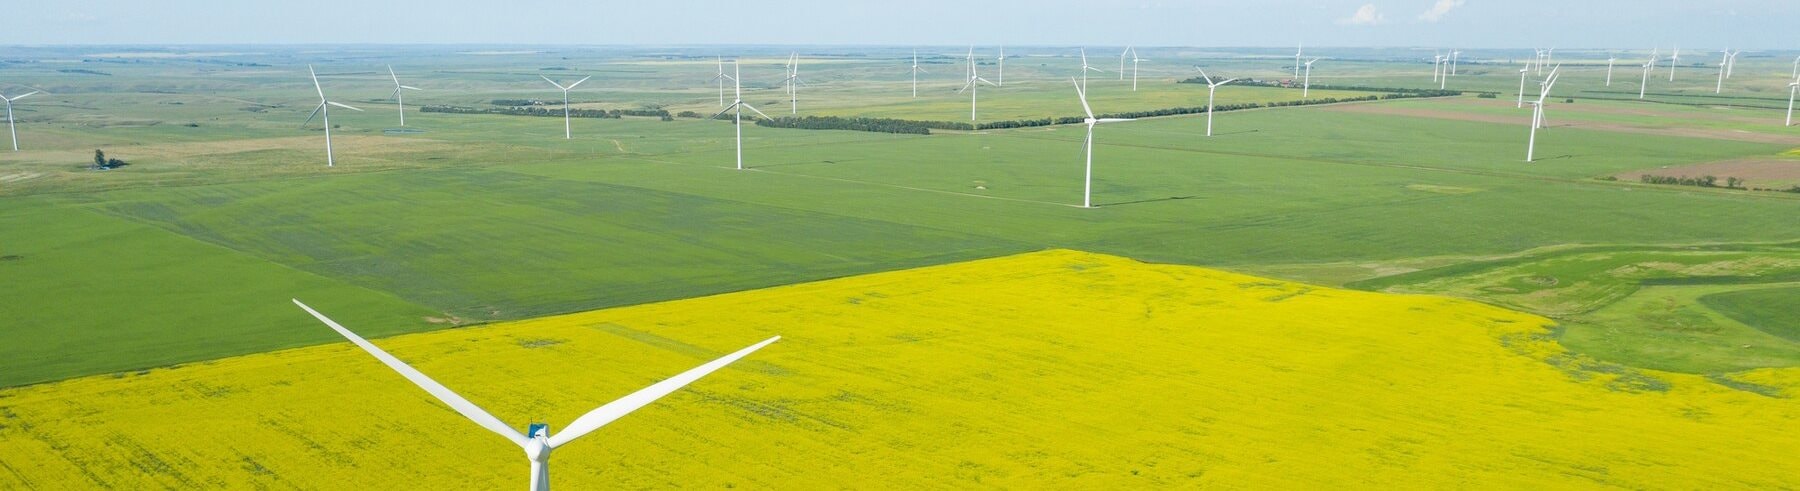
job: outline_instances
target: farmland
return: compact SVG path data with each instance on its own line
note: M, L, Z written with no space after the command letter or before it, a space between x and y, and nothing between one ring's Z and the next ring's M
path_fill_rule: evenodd
M492 488L523 479L514 451L431 402L287 303L298 296L514 423L569 420L588 408L745 343L780 332L783 343L559 454L558 476L582 487L652 487L691 482L756 487L820 487L867 474L929 488L929 475L1004 487L1128 487L1231 483L1247 487L1317 487L1348 483L1523 486L1546 479L1634 487L1768 487L1795 469L1774 457L1795 443L1765 429L1794 419L1800 193L1643 184L1638 174L1740 172L1756 187L1800 183L1800 133L1781 126L1772 85L1787 68L1775 55L1749 58L1721 97L1700 71L1648 93L1601 85L1591 53L1571 52L1532 164L1523 163L1528 112L1514 108L1515 60L1474 50L1445 97L1237 110L1215 114L1216 137L1203 138L1206 114L1141 119L1096 130L1093 209L1082 209L1081 125L906 134L743 127L745 171L733 170L733 126L703 117L576 119L566 140L558 117L418 112L418 104L497 108L496 101L560 99L544 81L596 76L571 95L575 108L718 112L713 48L556 48L491 53L439 47L321 51L269 48L190 56L33 47L0 48L0 91L46 90L19 104L21 150L0 155L0 455L0 488L41 485L46 476L76 473L93 485L133 488L371 485L403 478L444 488ZM910 97L909 48L807 52L797 114L968 121L969 94L957 94L962 48L925 51L918 99ZM1206 86L1180 83L1202 65L1216 77L1288 79L1287 50L1155 48L1136 91L1109 72L1088 81L1097 114L1204 106ZM1079 116L1074 49L1019 47L1001 87L981 87L981 121ZM1315 71L1311 101L1437 88L1413 49L1339 49ZM776 117L790 110L779 80L786 49L744 49L745 100ZM325 167L321 127L300 125L316 102L305 65L313 64L332 99L368 110L331 112L337 167ZM1223 86L1218 104L1287 104L1303 100L1297 88ZM359 451L378 447L471 449L420 466ZM387 95L389 64L411 86L404 130ZM1027 441L1019 428L1047 428L1083 443ZM96 148L131 165L107 172L86 169ZM947 423L950 414L996 414L994 420ZM1150 422L1132 431L1101 431L1124 422ZM1185 394L1180 405L1144 394ZM972 435L954 446L933 435ZM346 418L325 428L317 413Z
M1031 487L1051 482L1096 487L1395 485L1420 486L1607 485L1625 487L1777 487L1797 470L1783 450L1800 444L1791 432L1766 431L1800 417L1788 399L1800 385L1794 369L1766 369L1732 377L1733 389L1698 376L1618 368L1572 356L1547 338L1550 320L1465 301L1346 291L1184 266L1150 265L1110 256L1055 250L979 261L386 339L383 345L509 421L565 422L598 403L756 339L780 333L785 339L748 361L559 452L557 479L579 487L813 487L853 481L876 487L976 486ZM0 451L9 456L0 486L29 487L54 482L130 488L375 486L400 480L422 487L497 488L521 479L515 448L448 412L352 347L340 344L253 355L138 374L93 377L0 392Z

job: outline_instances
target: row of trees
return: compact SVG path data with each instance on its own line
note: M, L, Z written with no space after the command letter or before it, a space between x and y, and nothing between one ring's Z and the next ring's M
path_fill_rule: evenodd
M528 116L547 116L562 117L563 111L560 107L538 106L515 106L487 108L441 105L428 105L420 108L420 112L429 112L459 114L494 114ZM568 113L570 117L583 118L616 119L627 116L640 117L656 117L668 122L674 118L666 109L570 109Z
M1694 186L1699 187L1718 187L1718 178L1711 175L1696 177L1683 176L1677 177L1645 174L1640 176L1641 182L1649 184ZM1731 189L1745 189L1744 180L1734 177L1727 177L1725 187Z
M797 117L785 116L772 119L760 119L755 122L759 126L783 128L833 130L845 130L903 134L930 134L930 128L921 122L896 119L856 117L818 116Z

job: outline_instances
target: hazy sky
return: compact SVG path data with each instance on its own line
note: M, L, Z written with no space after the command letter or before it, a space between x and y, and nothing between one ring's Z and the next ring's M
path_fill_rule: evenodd
M972 0L751 0L521 1L467 0L401 1L110 0L20 1L1 11L0 44L27 44L497 43L504 44L841 44L944 45L1005 43L1015 45L1282 46L1302 41L1314 46L1609 47L1681 46L1699 48L1730 46L1757 49L1800 49L1800 0L1198 0L1176 1Z

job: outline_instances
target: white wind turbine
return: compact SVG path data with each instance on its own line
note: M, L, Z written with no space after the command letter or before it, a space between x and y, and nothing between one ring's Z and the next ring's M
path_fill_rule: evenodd
M1722 83L1726 76L1727 66L1731 56L1729 49L1728 49L1723 52L1722 58L1718 65L1720 69L1718 77L1718 82L1715 90L1715 94L1718 94L1722 93Z
M1003 44L999 48L999 54L997 58L998 66L998 79L997 86L1004 86L1004 63L1007 57L1006 57Z
M1524 67L1519 70L1520 77L1520 82L1518 94L1518 98L1516 104L1516 108L1523 108L1523 91L1525 87L1526 79L1532 68L1532 64L1528 62L1525 67Z
M1612 81L1613 69L1617 58L1613 53L1609 51L1606 81L1606 86L1610 87Z
M28 97L39 92L33 89L33 91L9 98L0 94L0 100L4 100L6 107L8 124L11 135L13 149L15 152L19 151L15 122L13 114L12 102Z
M1132 119L1110 118L1102 119L1096 118L1085 98L1085 90L1072 77L1070 81L1076 85L1076 89L1086 115L1084 122L1087 130L1084 146L1085 158L1084 196L1082 207L1087 208L1092 208L1091 194L1092 188L1092 180L1093 144L1095 127L1100 124L1106 124L1120 122L1132 121Z
M1085 54L1085 50L1084 47L1081 51L1082 70L1081 68L1082 76L1081 80L1083 87L1084 92L1088 81L1086 73L1090 71L1103 73L1103 70L1090 66L1087 58Z
M1730 78L1734 75L1736 58L1744 52L1740 49L1730 53L1728 58L1726 78Z
M490 413L334 321L296 299L295 304L408 380L471 421L521 447L530 461L530 490L535 491L549 491L548 460L552 451L623 417L780 339L775 336L651 385L599 407L579 417L561 432L551 435L547 424L533 424L528 427L529 434L522 434Z
M1800 57L1796 57L1793 66L1791 77L1795 79L1800 79Z
M319 97L320 103L302 124L303 127L315 116L321 116L325 132L328 161L328 167L334 167L335 163L334 153L331 140L331 124L329 120L329 106L335 106L360 112L363 110L347 105L328 100L323 93L322 88L311 65L308 65L309 73L315 86L316 91Z
M723 97L723 81L727 78L723 71L723 65L722 56L716 57L717 63L717 73L715 77L709 81L716 82L718 97L718 106L724 106ZM915 53L915 67L916 65L916 51ZM916 89L915 94L916 97Z
M799 85L805 85L804 81L800 78L798 71L798 61L797 52L791 54L787 67L788 77L783 81L788 85L787 89L790 95L791 103L791 114L797 114L797 91Z
M1314 63L1321 60L1323 58L1314 58L1304 63L1305 71L1303 81L1303 99L1309 95L1310 85L1310 72Z
M1303 42L1297 45L1297 50L1294 56L1294 73L1292 78L1300 78L1301 59L1303 55Z
M390 74L395 86L395 90L391 96L396 99L396 104L400 114L400 125L404 127L406 125L404 117L405 113L404 109L403 94L403 90L423 90L418 88L404 85L400 83L396 75L390 65L388 67Z
M979 76L977 70L977 66L973 57L971 48L970 54L968 58L968 78L966 84L957 93L969 92L971 96L971 121L977 121L977 109L979 85L983 83L994 86L999 86Z
M1680 58L1680 53L1678 45L1676 45L1673 50L1671 55L1669 67L1670 67L1669 82L1675 82L1676 73Z
M1793 113L1795 102L1796 91L1800 91L1800 77L1796 77L1788 86L1790 89L1790 99L1787 112L1787 118L1784 126L1793 126Z
M1544 60L1543 64L1558 66L1554 62L1554 54L1555 46L1545 50L1544 56ZM1539 68L1541 75L1541 71L1542 63Z
M922 72L927 73L919 64L917 51L914 49L912 66L910 71L912 76L912 97L916 99L918 88L918 74Z
M1450 75L1454 76L1458 74L1458 63L1461 51L1452 48L1450 58Z
M1538 99L1532 103L1534 107L1528 146L1527 162L1533 162L1535 158L1535 135L1544 122L1544 104L1557 78L1557 71L1553 69L1549 77L1542 83L1543 89Z
M1549 76L1544 81L1540 82L1539 90L1541 95L1549 92L1549 86L1553 84L1555 80L1559 80L1560 64L1553 66ZM1541 113L1536 117L1537 121L1536 124L1541 128L1547 128L1547 117Z
M570 122L570 113L569 92L580 84L591 78L591 75L571 84L566 87L542 75L540 75L545 81L560 89L563 94L563 106L565 114L565 139L571 139L572 137Z
M1655 68L1658 55L1654 51L1651 57L1643 66L1643 78L1640 87L1640 100L1644 99L1646 94L1648 76Z
M1433 81L1438 81L1441 79L1442 75L1443 56L1441 52L1434 50Z
M728 111L734 112L733 122L736 134L735 138L736 144L736 170L744 170L743 158L741 114L743 109L747 108L766 119L773 119L742 100L742 95L740 78L741 74L738 62L733 60L734 71L732 75L728 76L734 83L734 101L730 106L708 119L714 119Z
M1441 72L1438 78L1440 85L1440 90L1443 90L1447 88L1447 81L1450 74L1450 56L1440 56L1440 64L1442 67L1439 71Z
M1209 97L1207 109L1207 129L1206 136L1211 137L1213 133L1214 96L1218 87L1228 84L1236 80L1236 78L1227 79L1223 81L1214 82L1203 69L1196 67L1209 87Z
M1132 89L1135 93L1138 88L1138 81L1139 65L1141 61L1150 61L1141 57L1140 58L1134 47L1132 50Z

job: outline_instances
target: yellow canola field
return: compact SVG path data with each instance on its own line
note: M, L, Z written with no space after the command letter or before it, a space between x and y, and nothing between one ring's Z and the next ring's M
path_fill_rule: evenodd
M1628 371L1571 357L1547 337L1547 319L1454 299L1355 292L1281 282L1195 267L1154 265L1076 251L1045 252L701 298L374 340L517 427L541 419L558 428L596 405L775 333L785 340L554 453L552 479L560 488L1070 488L1217 487L1221 488L1464 487L1792 488L1800 474L1799 371L1760 370L1719 382L1696 376ZM118 488L123 489L511 489L525 486L528 471L521 451L448 410L346 342L117 376L100 376L0 391L0 489Z

